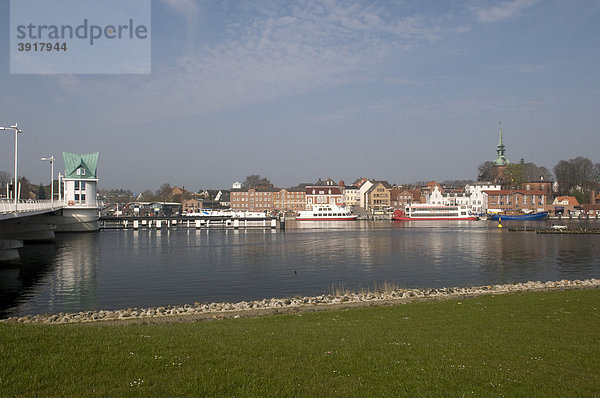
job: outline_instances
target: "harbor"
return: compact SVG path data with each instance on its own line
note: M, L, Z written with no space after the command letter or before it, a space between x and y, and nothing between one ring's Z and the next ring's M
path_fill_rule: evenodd
M97 232L58 234L55 242L27 244L20 248L22 264L1 266L0 318L19 316L153 307L218 302L232 303L273 298L317 296L339 290L368 291L387 283L402 289L436 289L453 286L478 286L499 284L600 278L600 247L595 234L544 234L511 232L509 228L524 227L522 223L507 221L501 230L495 221L409 221L403 222L360 220L350 222L289 220L284 231L278 228L186 228L179 222L172 228L106 229ZM563 221L570 228L599 229L598 221ZM554 221L532 221L525 224L528 229L550 228Z

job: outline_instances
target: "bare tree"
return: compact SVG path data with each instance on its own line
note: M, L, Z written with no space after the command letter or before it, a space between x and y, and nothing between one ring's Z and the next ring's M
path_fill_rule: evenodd
M486 161L478 166L478 173L477 180L480 181L493 181L495 177L495 166L494 162L490 161Z
M596 188L600 182L600 164L595 165L587 158L581 156L567 161L561 159L554 168L554 173L559 186L559 193L566 194L571 194L575 191L586 193L590 190Z
M267 186L271 185L271 183L269 179L256 174L254 174L246 177L245 182L241 185L246 189L253 188L261 186Z
M5 193L6 185L12 181L12 175L4 171L0 171L0 191L1 193Z
M172 188L170 184L169 183L165 183L163 184L162 184L158 191L157 190L156 195L161 199L159 200L165 201L169 198L172 192Z

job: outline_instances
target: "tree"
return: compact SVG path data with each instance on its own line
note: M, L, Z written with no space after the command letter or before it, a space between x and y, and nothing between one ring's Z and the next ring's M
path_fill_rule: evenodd
M11 174L8 173L4 171L0 171L0 192L5 192L6 186L6 184L11 182L12 178Z
M144 201L151 201L155 200L156 197L154 193L150 190L146 190L141 193L142 197L141 200Z
M22 177L18 179L18 183L20 184L20 198L23 199L36 199L35 188L26 177Z
M559 186L559 192L565 194L572 192L574 190L585 192L597 187L600 182L600 164L595 165L587 158L581 156L567 161L561 159L554 168L554 173Z
M517 188L519 185L527 180L526 175L526 168L523 158L520 163L509 164L504 171L504 175L506 179L510 184L512 188Z
M477 180L480 181L493 181L495 178L495 163L491 161L486 161L478 166L478 173Z
M157 190L156 194L163 202L168 200L172 192L172 188L170 184L168 183L163 183L159 189L160 190Z
M36 197L37 199L41 200L45 200L46 198L46 193L44 187L42 183L40 183Z
M272 185L269 179L256 174L251 175L247 176L243 184L242 183L243 188L247 189L252 188L263 186L270 186Z

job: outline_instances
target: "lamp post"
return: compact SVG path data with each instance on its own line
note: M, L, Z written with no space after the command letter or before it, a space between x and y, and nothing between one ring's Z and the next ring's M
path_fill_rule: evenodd
M14 130L15 134L15 154L14 177L14 193L15 215L17 214L18 206L18 173L17 175L18 167L17 169L18 163L18 133L22 133L22 130L19 129L17 122L13 126L7 127L0 127L0 130Z
M51 166L51 177L50 181L51 193L51 207L53 207L53 197L54 199L53 190L53 164L55 159L54 156L50 156L52 157L44 157L39 160L44 161L49 161Z

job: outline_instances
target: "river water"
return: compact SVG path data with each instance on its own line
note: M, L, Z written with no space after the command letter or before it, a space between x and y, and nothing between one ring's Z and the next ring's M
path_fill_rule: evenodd
M529 232L510 232L507 227L527 225L522 222L504 223L505 228L499 229L496 222L418 222L359 221L343 223L288 223L287 231L271 230L105 230L95 233L59 234L55 243L26 245L21 252L22 266L0 266L0 318L18 315L187 304L198 302L254 300L262 298L316 295L330 292L332 287L352 289L369 288L388 282L403 288L466 286L545 280L600 278L600 235L546 235ZM600 228L599 221L574 221L573 226ZM541 227L550 222L530 222L528 226Z

